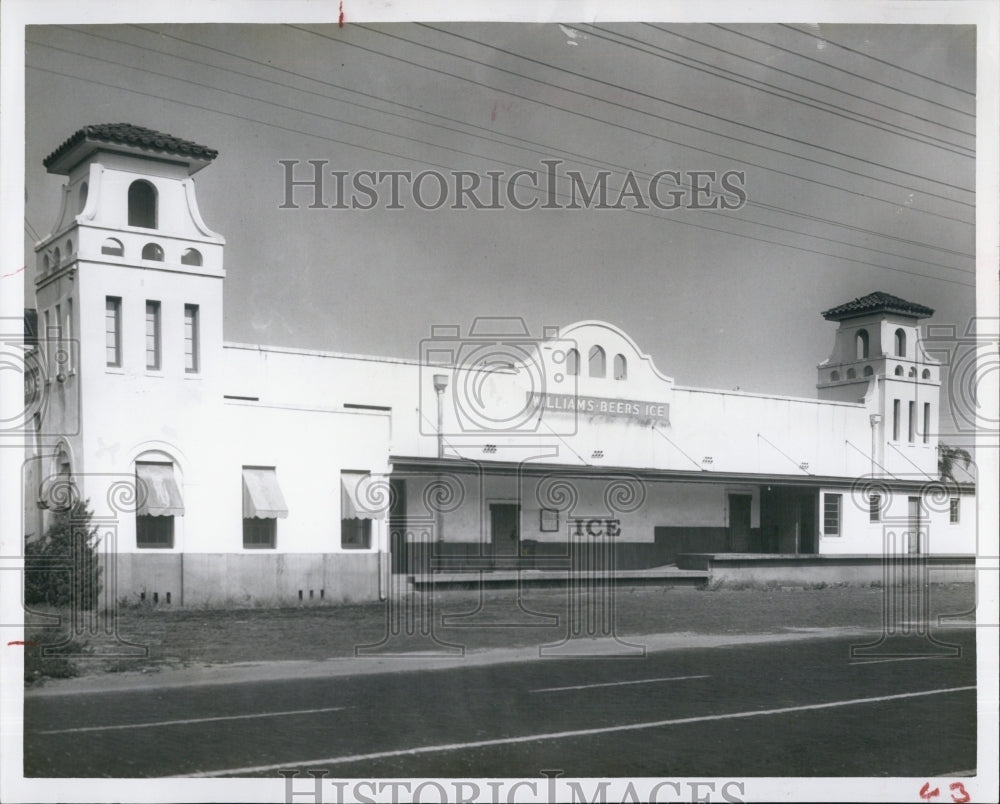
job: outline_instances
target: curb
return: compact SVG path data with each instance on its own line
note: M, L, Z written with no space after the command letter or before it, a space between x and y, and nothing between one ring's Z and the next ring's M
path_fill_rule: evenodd
M450 669L535 661L570 660L615 655L615 649L622 645L632 647L627 653L634 658L650 653L699 648L713 648L819 639L877 637L882 631L853 627L817 627L753 634L703 634L684 632L669 634L621 635L619 641L582 639L572 641L572 650L560 655L540 656L540 646L476 650L459 656L435 656L417 653L378 657L353 657L318 660L280 660L232 663L163 670L154 674L137 672L115 673L49 681L44 687L24 690L24 699L82 694L141 692L162 689L345 677L364 675Z

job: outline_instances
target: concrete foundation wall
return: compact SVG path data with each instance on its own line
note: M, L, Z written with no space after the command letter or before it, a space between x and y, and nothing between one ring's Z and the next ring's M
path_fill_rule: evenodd
M860 585L914 583L923 575L929 583L975 582L975 565L973 557L955 556L914 556L888 561L872 556L807 557L783 556L686 554L679 557L678 568L710 571L710 584L738 584L761 585L774 584L807 585L824 583Z
M371 553L345 554L223 554L124 554L117 555L114 596L132 603L143 601L159 605L198 606L261 604L267 605L330 602L357 602L379 600L379 556ZM112 576L105 569L105 579Z

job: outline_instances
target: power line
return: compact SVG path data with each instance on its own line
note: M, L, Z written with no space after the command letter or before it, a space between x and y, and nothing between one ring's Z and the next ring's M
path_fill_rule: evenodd
M789 101L869 127L968 158L974 157L974 149L919 132L912 133L893 123L867 115L758 79L746 79L738 73L646 41L590 24L584 34L616 44L727 81L785 100ZM627 42L633 42L653 50L643 49ZM594 32L599 31L609 35Z
M870 160L854 155L823 146L801 139L785 135L715 114L638 90L579 73L450 31L423 23L416 23L418 26L470 42L541 66L600 84L612 89L623 91L704 116L748 130L782 139L863 163L965 192L973 192L966 188ZM493 66L493 69L502 70L511 74L578 94L585 94L538 79ZM361 27L414 44L427 45L372 29L367 26ZM481 64L478 60L443 50L438 51ZM650 114L635 108L600 99L603 102L613 103L627 109L645 114ZM732 138L759 147L768 147L736 138ZM839 166L818 162L820 164L842 170ZM696 129L700 131L719 134L705 129ZM689 125L676 121L671 121L683 125ZM789 156L788 152L778 151Z
M643 22L645 26L680 39L691 42L702 47L717 51L726 55L770 70L847 96L869 104L874 105L935 126L954 131L974 140L975 134L956 127L945 124L872 99L825 83L776 66L771 64L736 53L730 49L722 48L676 32L673 28Z
M337 99L325 94L303 89L287 83L279 82L244 72L181 56L154 48L136 45L111 37L107 37L83 31L85 35L127 46L147 52L151 50L178 60L209 67L221 71L232 73L285 88L287 88L326 99L357 106L384 115L397 117L424 125L437 127L466 136L477 136L450 127L419 120L410 116L378 109L367 105L341 99ZM904 238L895 237L887 234L829 220L829 219L783 208L765 203L748 200L748 204L772 211L839 227L865 234L887 239L921 248L927 248L964 257L971 257L972 255ZM649 174L641 171L633 171L626 166L620 165L596 159L596 163L586 161L593 158L560 149L548 147L543 144L517 137L510 137L531 144L546 147L546 150L537 150L523 146L513 146L493 138L480 136L481 139L508 147L515 147L545 156L551 156L553 151L562 152L593 166L604 165L626 172L631 172L636 175L651 179L653 174ZM845 245L891 256L900 256L895 253L843 241L832 238L827 238L795 230L772 226L761 222L759 225L766 226L804 236L825 240L829 242ZM357 91L287 70L282 70L298 77L351 92ZM925 260L910 257L906 259L935 267L939 267L966 273L971 273L960 268L954 268ZM424 112L436 117L440 117L467 127L488 131L483 127L450 118L432 113ZM421 110L391 101L366 93L357 93L383 102L401 106L417 111ZM258 61L223 51L228 56L245 60L263 67L271 67L271 66ZM443 147L433 143L429 143L423 140L415 140L418 142L436 147ZM169 37L197 46L197 44L177 37ZM691 189L691 185L680 181L679 185ZM504 163L515 167L522 168L525 166L512 163ZM350 126L355 124L329 117ZM718 213L711 213L727 218L731 218L731 216ZM67 51L87 58L86 54L80 54L73 51ZM113 62L121 66L128 66L117 62ZM243 96L255 99L257 96ZM465 152L458 151L467 155L472 155ZM208 48L212 50L218 50L215 48ZM165 74L153 73L160 75Z
M866 76L833 65L806 55L799 52L727 27L723 25L713 23L714 27L732 34L743 37L778 50L820 65L827 69L832 69L851 76L886 88L929 104L943 108L965 117L974 118L975 114L937 102Z
M627 92L668 105L673 106L749 130L783 139L897 173L967 193L973 193L969 189L873 161L736 121L633 89L571 71L492 45L452 32L417 22L417 25L534 63L621 91ZM799 159L870 180L875 178L867 174L815 159L702 127L676 120L614 101L607 100L469 57L363 25L355 25L371 32L460 59L523 79L529 80L566 92L655 118L665 122L776 153L784 157ZM945 196L885 179L875 179L886 184L915 192L919 192L954 203L971 207L975 205Z
M900 71L962 93L974 98L975 92L934 78L891 62L831 40L824 34L817 35L788 24L781 24L782 27L813 38L819 38L824 42L845 51L853 53Z
M301 136L305 136L397 158L408 158L395 153L334 138L302 131L294 128L264 121L230 112L226 112L214 107L205 106L127 87L122 87L104 82L29 64L28 69L94 84L116 90L140 95L208 112L290 132ZM664 217L637 209L627 209L626 211L654 218L662 222L675 223L785 248L867 266L966 287L976 287L973 284L874 263L785 243L678 219ZM422 163L448 170L450 167L425 159L417 159ZM563 198L567 194L555 193Z
M58 47L28 40L31 44L116 66L128 68L214 91L222 92L256 102L346 125L357 128L464 155L479 158L488 158L483 155L383 130L312 111L303 110L297 107L266 100L256 96L225 89L141 67L134 67L125 63ZM882 254L887 256L903 258L895 253L797 230L777 225L745 218L741 222L800 236ZM962 269L914 258L904 258L916 262L920 262L931 266L962 273L971 273ZM497 159L502 164L521 170L531 170L524 165ZM712 210L706 210L707 214L729 220L734 220L731 216ZM619 193L623 188L617 188ZM690 189L691 185L685 185Z
M296 25L285 25L290 28L346 46L354 48L484 88L592 121L691 150L729 160L737 160L748 166L757 167L770 172L887 204L895 208L900 207L898 202L820 180L800 175L731 155L714 151L667 137L638 129L615 121L581 112L487 84L465 76L455 74L356 43L339 39ZM975 205L929 192L914 190L925 195L937 197L948 202L971 208ZM968 220L939 213L927 213L968 225ZM777 151L782 156L814 161L785 152ZM858 173L861 177L887 184L893 184ZM749 143L756 147L767 148ZM665 118L659 118L671 122Z

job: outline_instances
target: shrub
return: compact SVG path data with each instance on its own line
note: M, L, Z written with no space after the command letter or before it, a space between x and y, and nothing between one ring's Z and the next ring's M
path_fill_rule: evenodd
M25 548L25 605L46 604L59 607L77 605L86 610L96 606L102 586L101 577L102 569L99 565L97 528L91 524L93 514L89 509L89 501L76 500L71 506L56 512L53 522L41 538L27 544ZM66 566L52 566L53 559L63 559Z

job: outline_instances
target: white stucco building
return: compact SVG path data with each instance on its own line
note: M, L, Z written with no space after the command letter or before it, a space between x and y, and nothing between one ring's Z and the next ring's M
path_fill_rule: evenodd
M574 538L604 538L618 568L658 567L689 553L881 556L886 549L941 555L972 555L976 550L972 486L941 483L937 475L940 368L922 349L919 322L934 311L878 291L822 313L837 326L832 353L819 367L816 400L683 387L664 374L625 332L599 320L571 324L536 341L510 321L478 319L471 331L435 327L417 361L224 342L222 327L225 240L202 221L192 177L217 155L209 148L131 125L86 126L44 160L48 171L66 176L62 208L50 235L36 245L35 287L38 324L36 437L23 482L27 538L40 534L69 489L86 499L115 546L117 594L172 604L243 602L249 600L368 599L383 595L392 574L423 569L522 567L567 555Z

